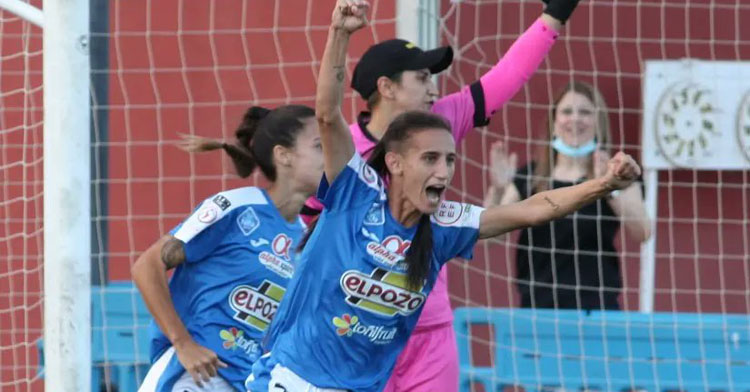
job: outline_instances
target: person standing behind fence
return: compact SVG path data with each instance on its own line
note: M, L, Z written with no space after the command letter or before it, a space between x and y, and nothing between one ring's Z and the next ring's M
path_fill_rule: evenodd
M132 275L155 321L151 328L151 349L152 365L139 391L244 391L244 381L252 366L262 353L260 341L277 308L295 268L293 252L306 227L297 215L303 203L315 190L322 174L321 144L313 109L305 106L287 105L271 111L258 107L249 108L236 132L236 140L230 143L194 137L185 138L183 147L191 153L221 149L231 157L240 177L246 178L258 167L271 184L266 189L250 186L221 192L203 201L187 219L154 244L139 257L132 269ZM168 285L167 272L176 269Z
M618 297L622 287L618 255L613 241L622 222L630 237L640 242L647 240L651 232L651 224L646 212L640 183L635 182L625 189L611 193L608 198L588 204L573 214L546 224L523 230L518 241L516 255L517 283L522 307L595 310L602 309L619 309ZM485 206L503 205L525 199L537 193L571 185L599 176L608 169L610 134L607 107L599 91L589 84L576 81L568 84L557 95L550 110L547 129L548 139L539 149L532 162L516 170L516 154L509 154L504 143L495 143L491 149L491 186L485 198Z

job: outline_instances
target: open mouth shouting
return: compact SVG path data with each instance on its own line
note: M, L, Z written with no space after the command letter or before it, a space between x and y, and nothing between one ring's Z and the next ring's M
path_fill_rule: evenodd
M426 187L425 192L428 202L436 208L439 204L446 188L446 186L442 184L434 184Z

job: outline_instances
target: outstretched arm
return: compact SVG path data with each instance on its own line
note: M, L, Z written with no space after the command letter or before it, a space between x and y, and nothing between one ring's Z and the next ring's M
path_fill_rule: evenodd
M359 0L338 0L332 15L332 20L317 82L316 103L316 116L319 125L324 158L324 171L328 182L332 183L351 158L355 151L349 128L342 113L341 109L346 73L345 63L349 39L352 33L367 24L366 13L370 6L367 2Z
M210 377L216 376L218 367L227 367L213 351L199 345L193 340L176 311L167 284L167 271L185 262L184 242L172 236L165 236L149 247L137 260L131 270L132 276L149 310L160 329L171 342L176 351L178 359L185 369L190 373L197 385L201 386L201 380L208 381Z
M552 220L564 217L590 203L607 195L612 191L627 188L640 174L640 168L629 155L619 152L615 157L609 160L606 174L602 176L577 185L557 189L538 193L520 202L489 208L482 213L480 220L480 238L487 238L497 236L516 229L542 224Z

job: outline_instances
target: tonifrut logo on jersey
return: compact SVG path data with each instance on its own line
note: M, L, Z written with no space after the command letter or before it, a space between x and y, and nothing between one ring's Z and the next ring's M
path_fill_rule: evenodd
M288 279L292 277L295 268L291 262L290 253L293 241L290 237L282 233L276 236L270 244L272 253L270 252L264 251L259 254L259 260L264 266L280 276Z
M255 340L246 338L244 335L244 331L234 327L227 329L222 329L219 334L220 338L224 341L222 345L224 349L231 350L241 349L248 355L260 354L260 349L259 345Z
M378 344L386 344L391 342L394 338L397 331L397 327L387 328L383 326L370 326L362 324L357 316L352 316L348 314L345 314L340 317L334 317L332 321L334 326L336 327L336 331L339 336L350 337L354 335L361 335L367 338L373 343Z
M373 241L369 242L366 247L366 252L374 258L378 262L391 267L398 267L404 271L407 267L401 263L404 260L406 252L411 245L411 241L403 239L396 235L392 235L384 239L381 243Z
M265 330L271 322L285 291L284 288L265 279L258 287L254 287L247 285L241 285L234 288L230 294L229 299L229 304L235 312L234 319L261 331Z
M367 311L381 315L392 316L398 313L406 316L411 314L418 309L424 302L426 297L421 292L422 287L417 292L407 289L406 278L405 274L379 268L375 268L372 273L368 275L356 270L348 270L341 276L340 285L343 291L347 296L346 301L352 305Z

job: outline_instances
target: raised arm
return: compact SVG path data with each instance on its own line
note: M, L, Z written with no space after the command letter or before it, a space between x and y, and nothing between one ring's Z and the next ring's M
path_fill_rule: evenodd
M355 151L349 128L341 109L346 73L345 63L350 35L367 24L366 14L370 6L366 1L354 0L338 0L333 12L332 19L317 81L316 104L316 115L319 125L324 158L324 171L328 182L332 183L351 158Z
M564 217L590 203L607 195L614 190L624 189L630 186L640 174L640 168L629 155L619 152L615 157L609 160L607 170L604 175L577 185L552 190L538 193L520 202L488 208L482 214L480 220L480 238L487 238L497 236L516 229L538 225Z
M558 32L577 6L579 0L544 0L547 5L543 13L511 46L492 68L480 77L479 82L465 87L471 94L473 105L467 106L461 98L467 92L463 90L445 97L435 104L443 112L463 113L463 115L455 114L451 117L458 119L452 123L455 141L460 142L472 128L485 124L489 118L517 93L536 71L551 49L558 36ZM467 107L473 108L473 113L464 113Z
M197 385L201 386L201 380L208 381L210 377L216 376L218 367L227 367L214 352L197 344L190 335L175 309L167 283L167 271L185 262L184 242L170 235L163 237L147 249L137 260L131 269L132 276L149 310L160 329L169 340L176 351L178 359L185 369L190 373Z

